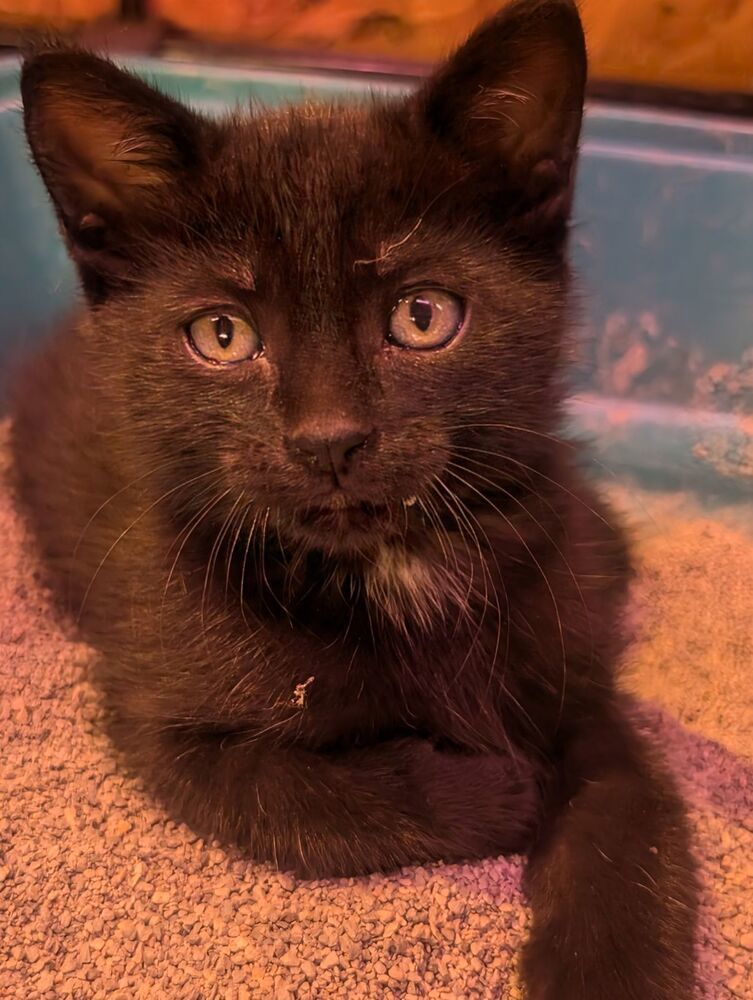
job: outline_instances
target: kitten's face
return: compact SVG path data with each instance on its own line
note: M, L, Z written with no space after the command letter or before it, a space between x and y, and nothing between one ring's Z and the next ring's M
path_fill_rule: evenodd
M384 106L291 109L272 115L214 123L203 122L90 56L58 52L35 57L25 71L24 97L30 143L59 210L89 295L95 305L83 347L95 378L117 415L134 470L170 461L163 484L182 487L188 508L215 523L245 510L272 525L285 541L336 551L365 550L387 536L403 536L419 512L447 502L447 488L458 488L456 459L467 445L530 456L532 438L555 420L566 279L561 254L582 96L582 44L569 1L550 0L565 20L558 26L539 18L540 2L524 2L480 32L417 97ZM541 61L542 38L549 44L551 58ZM98 116L85 115L96 96Z

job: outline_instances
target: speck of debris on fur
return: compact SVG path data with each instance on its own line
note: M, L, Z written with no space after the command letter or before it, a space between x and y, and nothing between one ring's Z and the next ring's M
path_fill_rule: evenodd
M307 690L314 681L315 677L311 676L304 682L299 684L294 688L294 692L290 702L294 707L304 708L306 703Z

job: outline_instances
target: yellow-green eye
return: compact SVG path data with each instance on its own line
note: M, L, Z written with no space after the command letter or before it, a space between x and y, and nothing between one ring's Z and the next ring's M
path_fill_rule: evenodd
M187 325L186 330L190 342L197 353L206 360L219 364L234 364L255 358L261 353L262 347L261 341L255 329L243 318L228 313L212 312L197 317Z
M460 332L465 316L465 308L463 302L456 296L448 292L435 289L423 289L406 295L399 299L391 314L389 330L390 340L401 347L417 350L431 350L445 346Z

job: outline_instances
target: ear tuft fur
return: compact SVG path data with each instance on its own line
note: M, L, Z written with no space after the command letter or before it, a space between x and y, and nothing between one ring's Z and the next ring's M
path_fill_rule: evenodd
M31 152L54 203L73 256L83 271L109 270L126 255L129 232L147 226L164 213L164 201L169 189L188 181L202 158L202 131L209 126L190 110L104 58L52 39L30 43L23 65L21 79L25 129Z
M431 130L444 144L451 145L469 163L486 174L509 197L516 197L528 212L535 209L540 219L550 221L567 217L582 117L587 67L584 34L574 0L516 0L476 30L462 47L429 80L420 97L421 110Z

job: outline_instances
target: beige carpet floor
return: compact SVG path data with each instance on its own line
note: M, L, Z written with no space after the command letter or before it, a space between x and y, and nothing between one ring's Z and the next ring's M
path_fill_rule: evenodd
M168 820L134 782L119 773L101 729L97 697L86 676L93 653L56 619L37 580L30 541L11 504L2 466L0 490L0 996L9 1000L88 998L171 1000L281 1000L425 997L440 1000L519 998L514 959L527 923L517 859L493 859L474 865L413 868L393 876L310 883L236 858ZM645 499L651 517L636 519L641 574L634 613L642 637L632 652L624 683L645 699L645 726L664 746L690 801L705 889L698 948L699 998L753 998L753 535L735 512L712 518L680 498Z

